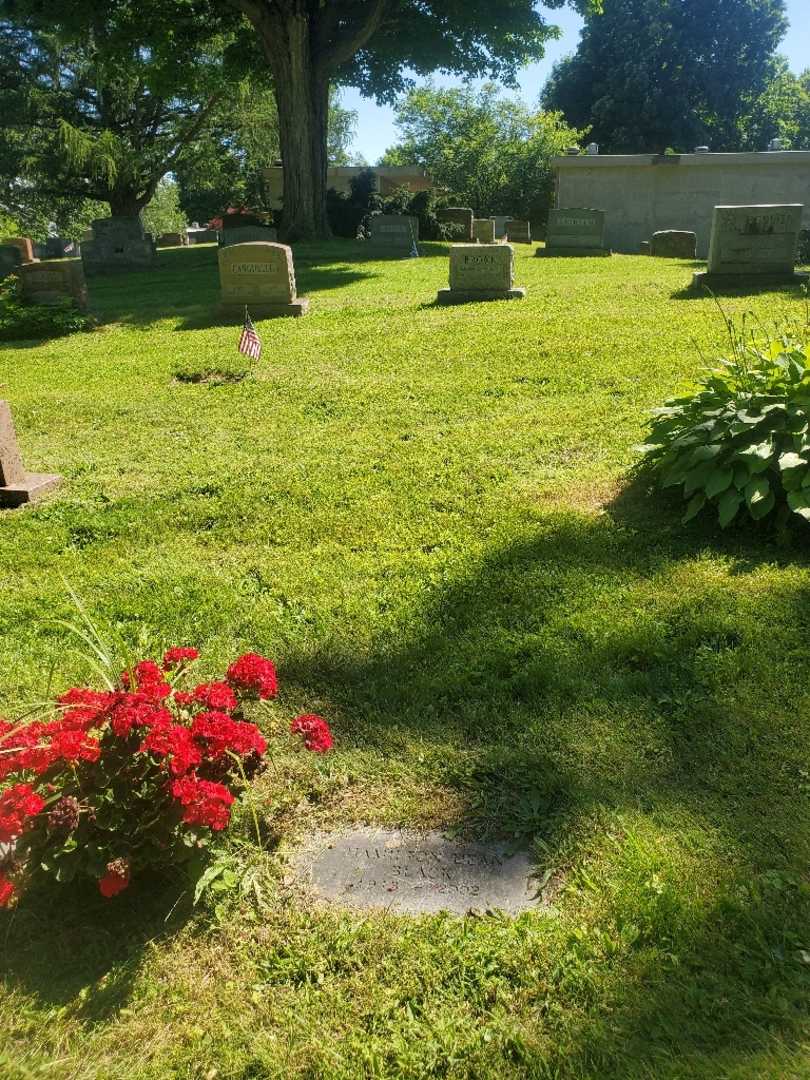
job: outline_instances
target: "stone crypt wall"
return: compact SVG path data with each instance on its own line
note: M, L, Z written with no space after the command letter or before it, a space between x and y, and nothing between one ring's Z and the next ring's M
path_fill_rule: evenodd
M744 153L698 153L678 155L587 155L558 157L551 160L556 174L556 208L589 207L606 211L606 245L619 252L638 253L640 243L661 230L688 230L696 233L698 258L707 258L714 205L800 203L804 205L802 228L810 228L810 151L771 151Z

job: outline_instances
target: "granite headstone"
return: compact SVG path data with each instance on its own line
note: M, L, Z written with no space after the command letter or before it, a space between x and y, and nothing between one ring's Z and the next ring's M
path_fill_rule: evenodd
M546 245L537 250L537 256L608 256L612 253L605 245L605 225L606 215L604 211L583 208L550 209L548 219Z
M437 220L442 223L457 225L461 231L460 235L454 239L469 242L473 240L473 228L474 214L472 208L448 207L437 211Z
M713 213L707 271L693 275L693 285L728 284L743 284L748 280L757 283L767 282L780 283L804 282L809 275L795 272L795 266L803 209L803 204L771 204L743 206L715 206Z
M20 454L10 407L7 401L0 400L0 507L13 508L37 500L56 488L62 480L57 474L36 474L27 472L23 465Z
M246 305L252 317L263 318L282 316L300 316L307 313L309 300L297 297L292 251L287 245L267 242L249 242L219 248L218 254L221 294L220 314L229 317L243 317Z
M82 243L82 259L86 275L102 274L110 272L149 269L156 265L156 248L152 236L146 233L140 217L128 217L115 216L93 220L93 240Z
M507 238L509 243L532 244L531 221L511 218L507 227Z
M369 242L377 248L387 248L398 252L409 253L414 245L419 239L419 219L413 216L400 215L375 214L369 218Z
M526 294L526 288L514 288L514 251L510 244L469 244L465 245L453 245L450 250L449 288L440 290L437 296L437 303L448 304L500 299L523 299Z
M673 230L663 230L653 233L650 243L650 255L657 257L665 257L687 259L696 259L697 239L696 235L693 231Z
M493 244L496 238L495 233L495 218L476 218L473 222L473 239L479 243L484 244Z
M81 262L77 260L51 260L22 265L18 271L20 282L21 297L23 301L47 306L58 305L66 300L71 301L79 308L83 310L87 308L87 291Z

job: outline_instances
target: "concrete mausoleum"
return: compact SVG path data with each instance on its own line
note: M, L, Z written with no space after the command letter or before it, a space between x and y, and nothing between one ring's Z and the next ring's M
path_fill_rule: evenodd
M769 151L763 152L727 153L704 152L678 155L568 155L551 160L556 176L555 206L559 208L597 206L606 211L606 245L619 252L634 253L655 233L666 230L692 231L697 235L697 257L707 258L714 206L804 203L802 228L810 228L810 151Z

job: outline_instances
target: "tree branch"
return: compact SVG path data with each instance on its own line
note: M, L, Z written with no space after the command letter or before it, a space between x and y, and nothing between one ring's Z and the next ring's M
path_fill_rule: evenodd
M390 8L391 0L367 0L367 12L360 24L347 28L345 32L337 35L332 41L327 40L334 32L338 24L338 5L333 5L328 14L321 16L323 32L319 34L319 61L327 71L332 71L350 60L370 39L380 27Z
M187 128L177 138L174 148L154 170L141 196L144 207L151 200L161 179L169 172L183 150L199 133L213 110L223 96L222 91L210 96L205 104L200 108Z

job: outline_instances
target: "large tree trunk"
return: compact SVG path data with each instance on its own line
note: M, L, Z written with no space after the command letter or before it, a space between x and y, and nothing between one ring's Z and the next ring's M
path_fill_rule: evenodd
M145 200L132 191L110 191L107 200L110 206L112 216L116 216L134 218L138 217L145 204Z
M309 15L297 12L280 19L264 19L257 26L273 74L279 122L279 135L283 166L284 193L280 236L287 241L306 240L329 236L330 232L326 213L327 143L329 80L327 71L314 60Z

